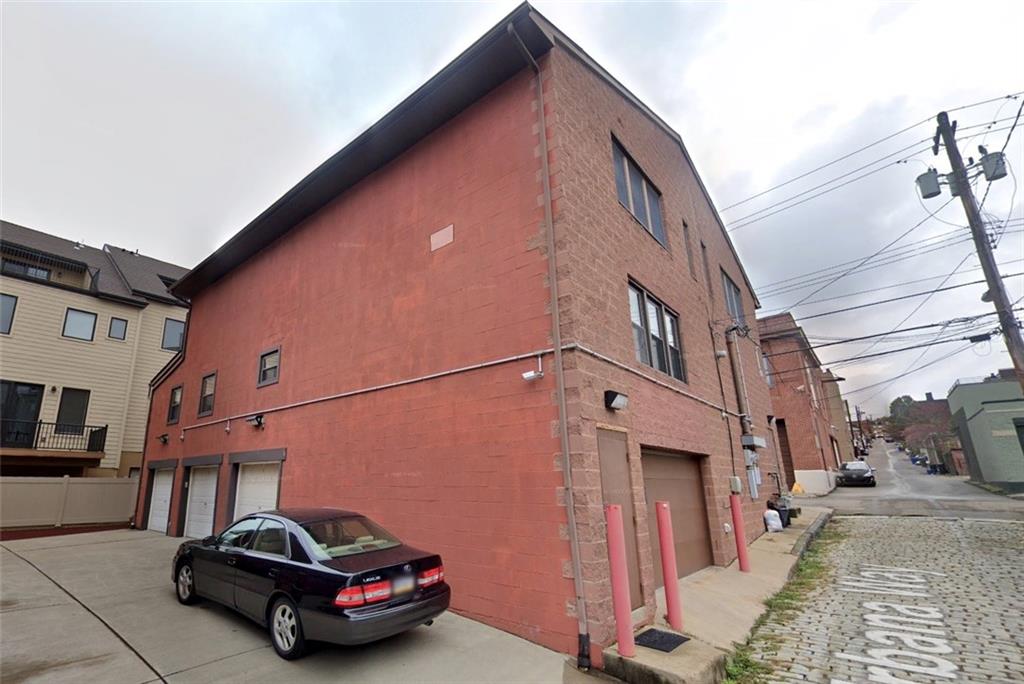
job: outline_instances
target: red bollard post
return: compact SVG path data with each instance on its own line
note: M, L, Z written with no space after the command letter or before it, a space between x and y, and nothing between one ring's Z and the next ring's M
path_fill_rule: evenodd
M738 494L730 494L730 505L738 558L739 570L742 572L749 572L750 568L745 539L743 520L741 499Z
M635 657L635 647L632 622L625 538L621 506L609 503L605 508L613 606L619 654L624 657Z
M669 503L664 501L656 501L656 511L665 596L669 624L675 631L682 631L683 627L678 581L677 565L674 544L674 538Z

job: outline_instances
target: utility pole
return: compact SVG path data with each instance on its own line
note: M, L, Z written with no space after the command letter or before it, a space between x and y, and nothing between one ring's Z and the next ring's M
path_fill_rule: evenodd
M989 294L997 312L1006 345L1013 363L1018 381L1024 390L1024 340L1015 318L985 230L983 220L962 158L955 139L955 125L951 126L947 112L940 112L937 117L938 125L934 150L937 155L937 141L941 137L948 156L957 190L967 216L976 250L989 288Z
M853 429L853 424L848 401L844 399L844 403L846 410L846 415L848 430L850 434L852 449L853 447L854 458L858 456L856 440Z

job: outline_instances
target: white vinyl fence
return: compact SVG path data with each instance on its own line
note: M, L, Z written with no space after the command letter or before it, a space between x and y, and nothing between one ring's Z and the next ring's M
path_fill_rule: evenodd
M138 481L130 478L89 478L64 476L60 477L0 477L0 527L53 526L128 522L134 511Z

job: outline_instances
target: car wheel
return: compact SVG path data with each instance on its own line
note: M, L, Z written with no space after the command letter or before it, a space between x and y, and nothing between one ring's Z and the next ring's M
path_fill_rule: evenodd
M306 648L306 644L298 611L294 603L289 598L281 597L276 600L270 613L268 628L274 648L279 656L288 660L296 659L302 656Z
M183 604L188 605L196 603L198 598L195 592L195 576L191 563L187 562L181 564L178 570L176 584L176 593L178 601Z
M875 487L877 484L876 480L869 483L870 488L871 487Z

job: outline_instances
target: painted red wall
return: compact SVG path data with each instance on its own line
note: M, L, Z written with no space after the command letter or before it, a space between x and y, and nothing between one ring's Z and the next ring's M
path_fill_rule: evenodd
M542 204L530 75L524 71L195 298L184 362L154 391L146 460L286 447L280 495L280 506L335 506L363 511L410 543L443 554L455 610L565 652L575 644L576 626L564 607L573 594L572 581L562 573L571 553L563 533L566 517L557 495L563 479L555 464L558 451L553 375L529 384L520 377L537 362L525 360L427 382L266 414L266 429L256 430L239 420L189 430L180 442L181 428L211 420L197 417L200 377L218 372L213 420L550 348L546 258L541 250ZM280 383L262 388L255 386L259 352L281 345ZM185 386L181 424L166 426L168 392L180 382ZM227 525L232 514L226 508L230 466L221 467L217 528ZM432 253L430 235L453 223L454 242ZM180 498L177 491L171 518L175 534ZM155 440L164 431L172 436L166 446Z

